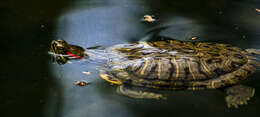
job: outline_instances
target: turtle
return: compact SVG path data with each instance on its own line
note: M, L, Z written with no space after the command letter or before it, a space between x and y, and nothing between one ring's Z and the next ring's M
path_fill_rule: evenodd
M119 44L104 48L93 47L85 49L82 47L75 45L69 44L64 40L52 40L50 47L50 51L56 60L58 64L64 64L69 60L77 60L82 58L91 59L105 59L106 61L104 67L100 71L100 77L110 83L118 85L117 92L128 97L140 99L166 99L165 95L145 89L176 91L174 90L191 90L214 89L222 89L226 94L225 100L228 107L238 107L247 104L247 101L254 96L255 89L251 87L243 85L240 82L246 79L257 70L260 65L258 58L257 58L260 53L260 49L243 49L230 44L211 42L204 42L182 41L161 36L157 41L142 41L134 43Z

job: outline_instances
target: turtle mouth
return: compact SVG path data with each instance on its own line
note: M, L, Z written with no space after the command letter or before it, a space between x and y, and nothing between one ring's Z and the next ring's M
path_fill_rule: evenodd
M53 40L50 45L50 49L48 53L52 56L52 60L53 62L57 62L59 64L65 64L67 62L68 58L67 59L68 55L66 53L66 48L65 50L66 46L66 42L62 40Z

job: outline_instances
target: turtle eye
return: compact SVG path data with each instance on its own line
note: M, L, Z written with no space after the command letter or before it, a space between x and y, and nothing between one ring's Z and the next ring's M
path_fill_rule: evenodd
M55 45L56 46L60 48L64 47L64 44L59 42L56 42Z

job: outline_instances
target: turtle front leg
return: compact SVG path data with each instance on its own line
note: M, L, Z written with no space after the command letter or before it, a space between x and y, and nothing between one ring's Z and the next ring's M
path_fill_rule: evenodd
M239 85L235 85L237 86L230 87L226 89L226 93L227 95L225 99L227 103L227 105L229 108L233 106L233 107L238 108L239 105L243 105L247 104L247 101L251 99L250 98L254 96L255 90L256 89L247 86Z
M125 96L131 97L131 98L146 99L166 99L166 97L161 94L156 93L152 92L140 91L132 89L131 89L128 87L124 85L120 85L117 89L117 92Z

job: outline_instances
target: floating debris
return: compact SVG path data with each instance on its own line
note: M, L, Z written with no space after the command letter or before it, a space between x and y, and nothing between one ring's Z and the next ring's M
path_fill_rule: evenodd
M195 36L190 39L192 40L197 40L199 38Z
M222 15L224 13L221 11L216 12L219 14L217 15Z
M75 84L81 86L85 86L91 83L84 81L76 81Z
M255 10L260 13L260 9L256 8Z
M244 35L241 37L244 39L246 39L246 36Z
M155 22L156 20L153 16L149 15L144 15L143 20L143 21L148 22Z
M42 24L40 27L43 28L46 26Z
M88 75L92 73L91 72L85 71L83 72L81 72Z

